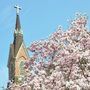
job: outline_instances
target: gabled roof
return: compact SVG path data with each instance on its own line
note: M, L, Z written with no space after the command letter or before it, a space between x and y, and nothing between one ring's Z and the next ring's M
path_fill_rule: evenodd
M17 58L18 58L22 57L22 54L24 58L29 59L30 58L29 55L28 51L25 44L23 43L25 42L23 42L19 49L17 54L16 57ZM22 53L21 54L21 52L22 52ZM19 54L19 57L18 56Z
M14 43L13 41L14 49L14 56L16 56L21 45L22 45L23 41L23 36L22 35L18 35L14 37Z

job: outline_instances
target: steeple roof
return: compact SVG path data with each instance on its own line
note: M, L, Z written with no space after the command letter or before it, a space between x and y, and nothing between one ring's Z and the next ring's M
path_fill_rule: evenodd
M16 18L16 22L15 29L19 31L20 31L21 28L19 16L17 13Z

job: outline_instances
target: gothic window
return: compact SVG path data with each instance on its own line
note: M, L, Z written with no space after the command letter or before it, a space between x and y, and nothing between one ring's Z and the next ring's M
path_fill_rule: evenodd
M24 75L24 61L21 61L20 64L20 75Z

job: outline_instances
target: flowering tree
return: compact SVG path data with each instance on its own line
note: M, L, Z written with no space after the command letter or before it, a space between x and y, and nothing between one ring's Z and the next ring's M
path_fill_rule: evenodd
M33 54L32 58L27 62L25 64L26 75L22 78L22 82L20 83L21 87L25 87L30 86L31 88L31 90L90 90L90 32L88 31L86 26L87 22L87 17L83 15L77 15L77 17L72 21L70 26L68 30L65 32L64 33L61 27L58 27L57 31L52 34L49 38L45 40L41 40L36 42L33 42L29 48L29 49Z

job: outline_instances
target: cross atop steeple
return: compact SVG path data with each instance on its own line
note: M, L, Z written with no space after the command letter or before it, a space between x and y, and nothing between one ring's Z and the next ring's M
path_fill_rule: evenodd
M21 9L21 7L17 5L15 5L14 8L16 8L16 14L20 14L19 13Z
M20 29L21 30L20 20L19 17L19 13L21 9L21 7L17 5L15 5L14 8L16 8L16 23L15 28L16 32L21 33Z

